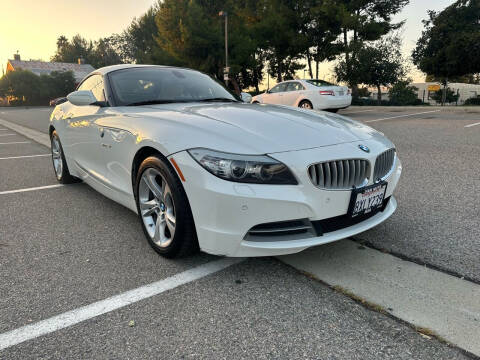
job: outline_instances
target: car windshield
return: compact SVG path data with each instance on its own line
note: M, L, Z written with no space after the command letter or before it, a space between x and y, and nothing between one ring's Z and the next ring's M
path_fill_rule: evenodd
M237 101L234 96L230 93L221 85L207 75L193 70L163 67L151 67L145 67L131 68L115 71L109 74L110 83L118 106L164 103L207 101Z
M318 80L318 79L316 80L307 80L307 82L313 85L318 86L335 86L335 84L322 80Z

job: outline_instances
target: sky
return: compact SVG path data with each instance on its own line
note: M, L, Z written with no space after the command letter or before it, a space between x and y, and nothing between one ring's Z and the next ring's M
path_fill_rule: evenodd
M133 18L141 15L153 4L155 0L83 0L79 1L63 0L24 0L20 1L0 0L0 71L18 50L23 60L38 59L49 61L56 48L56 39L61 35L65 35L68 39L78 33L84 37L93 40L120 32L128 26ZM427 10L441 10L455 1L453 0L411 0L409 5L393 18L395 22L406 20L403 32L404 43L403 49L405 56L410 53L421 33L423 27L421 20L427 18ZM329 80L332 75L333 63L324 63L320 68L320 77ZM414 81L424 81L424 75L417 71L410 74Z

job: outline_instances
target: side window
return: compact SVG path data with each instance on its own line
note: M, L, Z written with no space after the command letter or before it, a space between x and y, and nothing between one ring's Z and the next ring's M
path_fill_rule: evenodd
M270 91L270 93L275 93L279 92L279 85L277 85L273 87Z
M78 90L91 90L95 97L96 97L97 101L105 101L104 90L104 86L103 79L101 75L92 75L83 82L78 88Z
M94 75L89 77L80 84L77 90L92 90L94 86L98 83L98 79L99 75Z
M280 83L282 84L278 84L270 90L271 93L275 93L282 92L286 91L286 83Z
M287 86L287 87L286 91L297 91L304 90L304 88L302 84L298 82L289 82Z

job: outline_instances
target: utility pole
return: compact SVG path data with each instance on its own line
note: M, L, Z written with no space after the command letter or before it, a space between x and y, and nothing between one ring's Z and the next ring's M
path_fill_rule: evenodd
M227 87L228 87L229 74L228 59L228 13L225 11L220 11L218 16L222 16L225 17L225 60L224 77Z

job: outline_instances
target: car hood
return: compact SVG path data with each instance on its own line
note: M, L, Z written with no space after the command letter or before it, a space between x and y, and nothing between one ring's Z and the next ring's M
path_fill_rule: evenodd
M189 103L187 104L167 104L136 107L124 107L123 111L125 115L141 118L145 128L145 132L161 138L164 134L171 131L174 136L176 145L172 152L195 147L206 147L223 151L246 153L270 153L299 150L365 140L378 133L373 129L343 116L326 112L318 112L282 106L239 103ZM156 126L158 120L163 120L161 126Z

